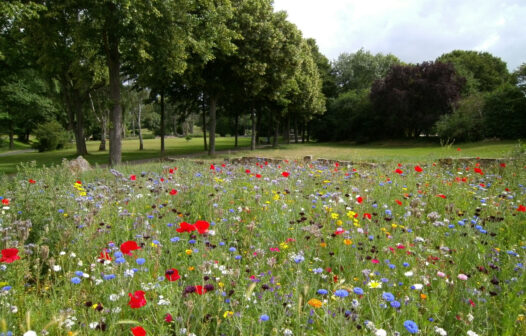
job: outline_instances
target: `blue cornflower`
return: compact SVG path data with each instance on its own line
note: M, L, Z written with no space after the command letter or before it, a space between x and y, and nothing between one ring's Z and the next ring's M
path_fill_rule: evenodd
M263 321L267 321L269 320L269 316L265 314L264 314L260 316L260 320Z
M176 242L179 242L180 241L180 237L174 237L169 240L174 243Z
M313 269L313 272L316 274L322 273L323 271L323 269L321 268L317 268Z
M409 333L417 333L419 330L417 324L413 321L410 320L406 320L404 323L404 327L406 328Z
M390 304L392 307L397 309L400 308L401 305L399 301L393 300L395 301L391 301Z
M82 277L84 273L81 271L76 271L75 274L76 275L80 277Z
M343 298L348 296L349 295L348 291L344 289L339 289L341 290L336 290L334 294L338 297L339 297Z
M363 295L364 293L363 289L359 287L355 287L353 290L354 293L358 295Z
M125 258L121 257L120 257L116 259L115 262L117 264L121 264L126 262Z
M235 260L241 260L242 258L242 256L240 255L236 255L235 258Z
M405 262L403 264L404 267L408 267L411 265L409 263Z
M231 252L235 252L237 249L234 247L230 247L229 250Z
M108 275L104 275L103 279L106 280L111 280L115 278L116 276L113 274L106 274Z
M196 240L195 239L191 239L187 242L190 244L195 244L196 242Z
M81 281L82 280L78 277L73 277L70 281L74 284L79 284Z
M147 261L143 258L138 258L137 260L136 258L136 262L138 265L142 265Z
M317 294L321 295L325 295L329 293L328 292L326 289L319 289L317 292Z
M119 251L118 251L114 253L114 255L116 258L123 257L123 253Z
M390 302L394 301L395 299L394 295L392 293L388 292L384 292L382 295L382 298L387 301Z
M12 289L12 286L5 286L3 287L2 287L1 291L3 291L7 292Z

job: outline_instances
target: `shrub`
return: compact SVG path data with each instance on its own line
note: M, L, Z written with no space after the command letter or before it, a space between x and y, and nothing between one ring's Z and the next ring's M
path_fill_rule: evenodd
M518 87L510 85L504 85L487 96L484 106L484 117L485 119L484 126L487 137L496 137L504 139L511 139L526 138L526 98L523 93Z
M69 137L67 131L55 120L53 120L40 125L39 125L34 132L37 142L32 146L40 152L53 150L63 148L68 141Z
M484 138L484 133L483 129L484 121L483 115L484 103L484 97L479 94L466 97L459 102L457 107L451 114L443 115L436 124L436 132L441 139L450 140L454 140L458 142L477 141Z

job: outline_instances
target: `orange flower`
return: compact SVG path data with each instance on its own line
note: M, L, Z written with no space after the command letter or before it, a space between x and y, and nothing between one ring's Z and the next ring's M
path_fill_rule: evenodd
M312 307L317 308L321 308L323 306L323 302L319 301L321 300L316 299L312 298L314 299L310 299L307 303Z
M423 293L421 293L420 296L420 298L424 300L427 299L427 295Z

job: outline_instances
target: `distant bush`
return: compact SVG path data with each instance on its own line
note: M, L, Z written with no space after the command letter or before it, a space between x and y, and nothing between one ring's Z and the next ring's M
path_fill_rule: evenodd
M469 96L459 101L457 108L450 114L443 115L436 124L436 132L441 139L448 140L453 140L459 142L476 141L484 139L484 119L483 115L484 103L484 98L481 94Z
M511 139L526 138L526 98L523 93L518 87L510 85L504 85L487 96L484 106L485 132L486 137L497 137L503 139Z
M67 132L56 120L52 120L38 126L34 133L37 140L33 145L34 148L38 149L39 152L55 150L56 149L60 149L64 147L68 141L69 137Z

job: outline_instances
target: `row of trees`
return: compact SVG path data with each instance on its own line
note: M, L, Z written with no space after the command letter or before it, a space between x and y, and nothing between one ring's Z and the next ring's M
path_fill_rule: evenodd
M513 73L509 73L505 64L501 59L486 52L456 50L441 56L434 61L415 65L405 64L393 55L373 54L362 49L355 53L342 55L334 62L331 73L336 88L328 96L327 113L313 121L313 133L316 138L322 140L352 140L361 142L389 138L408 138L436 134L447 141L474 141L489 137L513 139L526 137L526 63Z
M214 154L217 111L228 113L237 124L240 116L250 114L254 149L258 124L263 120L274 127L275 144L280 127L291 120L305 124L313 115L324 113L325 103L318 63L329 63L319 52L314 40L305 40L296 26L287 21L285 12L274 12L271 0L91 0L53 1L44 2L8 1L0 2L0 87L1 93L0 106L2 125L12 140L14 132L27 138L39 123L58 117L74 132L77 154L86 154L86 120L95 117L101 125L102 133L109 126L110 165L120 164L123 117L123 85L148 94L142 102L155 102L159 109L160 119L161 152L163 156L167 104L178 110L182 117L207 109L209 137L209 153Z

